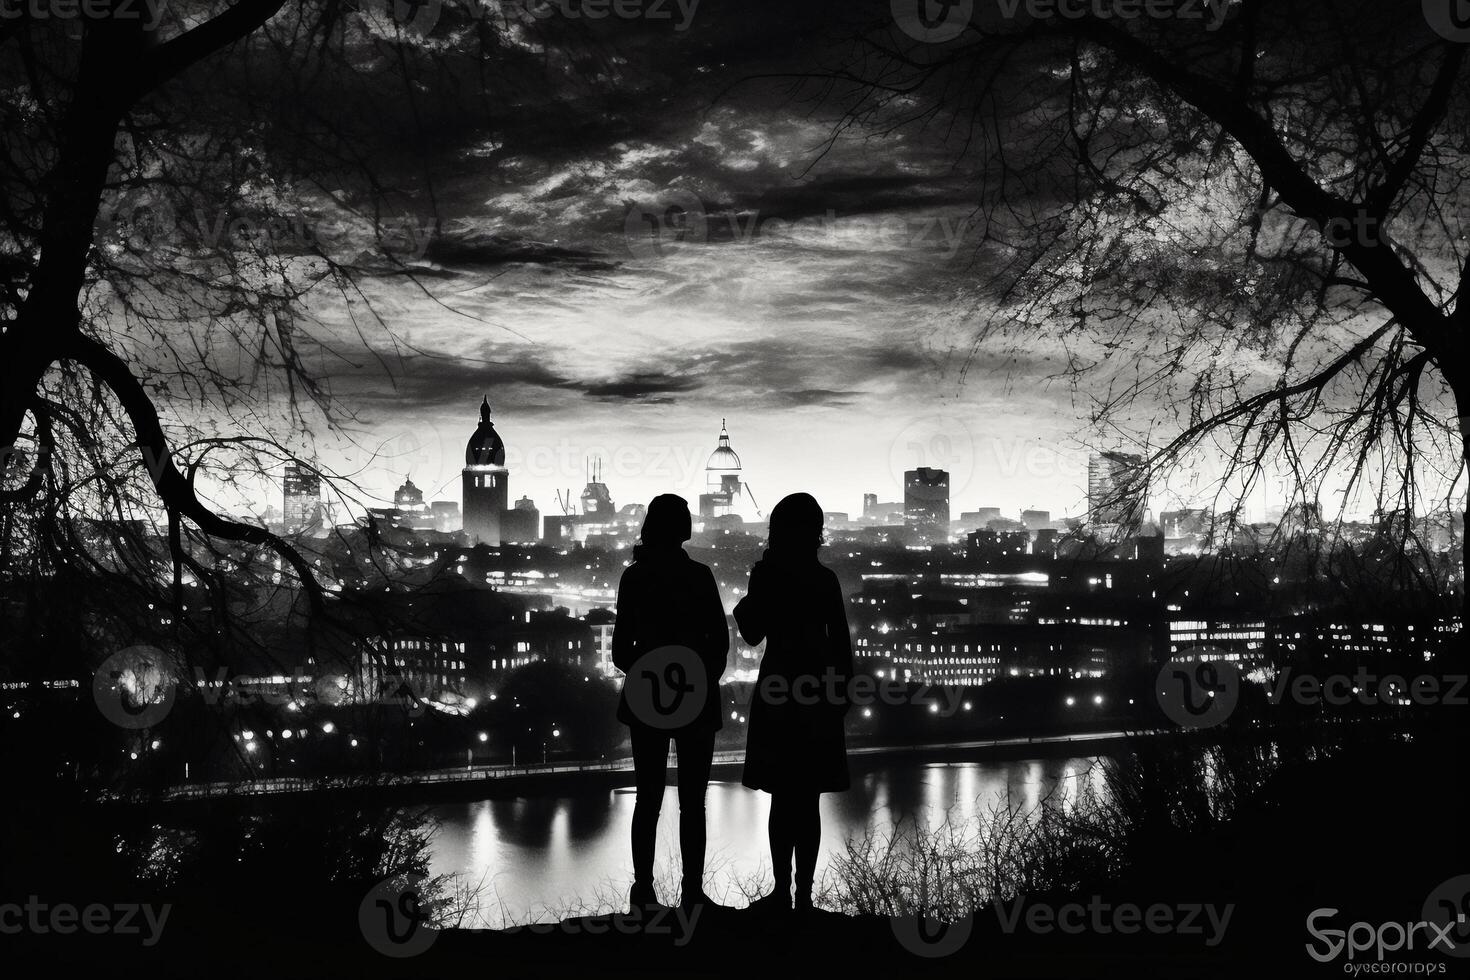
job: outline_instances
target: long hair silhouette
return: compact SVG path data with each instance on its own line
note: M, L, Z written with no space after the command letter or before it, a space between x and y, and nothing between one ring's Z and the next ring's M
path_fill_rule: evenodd
M779 554L797 557L807 557L814 554L823 542L824 515L818 502L809 493L797 492L782 498L771 512L768 528L768 546Z
M752 646L765 642L756 688L751 697L743 785L772 794L768 826L775 890L752 904L767 912L810 909L821 833L819 795L824 792L841 792L850 786L842 719L851 703L846 690L853 671L852 649L841 588L836 575L817 560L823 537L824 514L812 495L798 492L782 499L770 513L768 548L751 571L747 591L734 611L743 639ZM789 697L784 693L815 688L827 692L815 699Z
M661 494L650 500L640 532L640 543L635 546L633 555L635 561L652 552L676 548L692 537L692 520L688 505L684 498L674 494Z
M612 662L626 674L617 718L628 726L635 771L636 794L630 839L635 874L629 905L636 911L657 903L653 882L657 826L663 798L670 741L676 742L678 751L679 834L682 869L681 905L709 904L702 887L706 852L705 797L711 769L715 734L723 725L723 695L719 684L729 650L728 623L719 590L710 568L690 558L681 546L692 537L692 520L687 502L676 494L662 494L649 503L633 559L620 579L612 644ZM645 666L644 657L665 657L663 670Z

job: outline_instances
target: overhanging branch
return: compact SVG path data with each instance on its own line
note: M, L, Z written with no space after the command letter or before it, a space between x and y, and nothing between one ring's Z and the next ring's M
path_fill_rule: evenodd
M324 610L324 594L305 558L291 545L265 528L233 521L217 514L199 499L192 483L175 465L155 406L147 393L124 361L104 345L90 338L79 337L70 346L69 356L97 376L120 401L131 422L158 495L170 513L189 518L204 534L221 539L269 547L291 566L306 593L314 611Z

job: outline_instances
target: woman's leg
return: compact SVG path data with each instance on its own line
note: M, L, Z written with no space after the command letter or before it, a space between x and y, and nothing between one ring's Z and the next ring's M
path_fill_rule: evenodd
M714 748L714 735L712 731L677 738L678 762L679 832L682 863L683 893L686 897L702 896L706 845L706 817L705 804Z
M635 891L652 889L657 824L666 782L666 771L669 740L668 736L654 731L635 727L630 730L635 772L636 793L631 835Z
M819 793L801 793L793 800L792 831L796 871L796 904L810 906L821 833L819 802Z
M771 806L768 824L768 834L775 886L774 895L784 900L790 894L793 850L795 845L794 829L792 822L792 796L788 791L772 791Z

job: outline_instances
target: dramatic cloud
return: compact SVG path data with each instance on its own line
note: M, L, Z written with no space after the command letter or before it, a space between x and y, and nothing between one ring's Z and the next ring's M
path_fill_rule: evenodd
M831 121L799 111L780 83L729 85L741 76L789 68L814 22L779 5L757 4L748 16L724 9L675 37L646 24L618 34L619 66L600 91L525 93L494 137L446 148L435 192L443 223L425 250L418 283L397 275L365 284L363 300L344 310L336 296L313 312L348 342L364 318L378 314L398 339L351 368L332 367L332 388L378 443L404 446L370 481L384 495L408 472L432 493L457 496L457 464L481 397L487 394L514 458L512 494L528 493L544 506L555 491L581 482L584 456L621 453L626 465L606 470L620 502L668 490L696 493L721 419L727 419L752 481L768 504L785 491L812 490L834 509L856 510L863 492L897 495L905 467L943 464L956 470L954 510L1035 504L1075 512L1083 493L1075 470L1016 463L1018 451L1077 455L1075 414L1046 389L1046 353L1028 362L988 363L971 348L972 330L957 301L974 277L976 180L940 133L832 141Z

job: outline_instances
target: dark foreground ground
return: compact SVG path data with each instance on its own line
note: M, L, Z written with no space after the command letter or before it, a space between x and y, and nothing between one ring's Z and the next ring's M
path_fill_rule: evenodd
M15 916L0 915L0 959L7 975L166 977L503 977L785 975L843 978L936 973L974 977L1233 977L1255 974L1288 977L1470 974L1470 889L1470 871L1464 754L1447 742L1439 748L1387 744L1364 756L1319 764L1237 815L1226 832L1191 836L1160 827L1150 858L1093 894L1033 894L1019 906L984 909L972 919L937 932L912 920L818 914L775 920L748 910L709 911L692 920L673 914L639 924L624 916L593 917L508 932L418 929L401 894L303 893L285 868L259 868L258 886L179 895L156 945L146 946L142 935L12 931ZM1443 939L1424 920L1445 922Z

